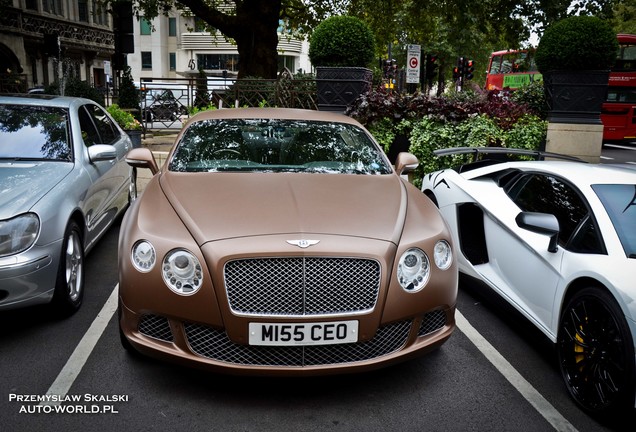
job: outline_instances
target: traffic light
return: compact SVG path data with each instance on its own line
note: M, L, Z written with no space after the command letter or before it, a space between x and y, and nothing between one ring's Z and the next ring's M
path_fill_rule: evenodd
M466 60L462 57L460 57L459 59L458 57L457 67L458 77L459 79L463 79L465 70L464 68L465 66L464 61Z
M455 82L459 80L460 76L459 71L459 69L456 65L453 69L453 82Z
M474 61L471 59L464 59L464 76L466 80L470 80L473 78L474 68Z
M387 79L392 77L392 65L391 60L388 59L384 61L383 74L384 72L384 78L388 78Z
M437 72L438 66L436 63L437 59L436 55L431 54L427 54L426 57L426 68L425 73L426 79L430 81L434 79Z

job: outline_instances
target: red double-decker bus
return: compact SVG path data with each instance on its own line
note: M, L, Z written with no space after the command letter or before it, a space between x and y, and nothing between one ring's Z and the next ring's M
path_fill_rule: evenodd
M625 142L636 141L636 35L626 34L618 34L619 49L616 62L610 73L607 100L602 106L601 119L604 127L603 142Z
M542 76L538 71L533 57L534 49L527 50L505 50L493 52L490 57L487 73L485 88L488 90L515 90L531 82L542 80Z
M636 35L626 34L618 34L619 49L616 62L610 73L607 100L603 105L601 115L601 120L604 126L603 142L623 142L636 141ZM510 50L493 52L490 57L485 86L486 90L515 90L533 81L542 80L542 76L538 71L533 59L533 49L527 50Z

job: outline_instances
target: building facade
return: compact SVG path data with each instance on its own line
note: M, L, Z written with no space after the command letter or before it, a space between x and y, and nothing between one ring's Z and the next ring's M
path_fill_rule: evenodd
M238 73L239 56L235 45L225 39L222 34L207 31L204 24L196 18L185 15L175 9L166 16L161 15L151 20L142 17L134 20L134 53L127 54L127 63L131 68L131 73L135 81L150 79L159 81L163 78L177 79L196 77L201 67L209 77L234 79ZM280 27L279 32L279 71L286 69L293 73L311 71L308 53L308 42L287 36Z
M110 61L114 51L114 35L112 29L112 17L98 0L11 0L8 6L0 7L0 75L17 74L24 78L26 87L45 86L57 81L58 76L70 76L84 80L99 88L105 85Z

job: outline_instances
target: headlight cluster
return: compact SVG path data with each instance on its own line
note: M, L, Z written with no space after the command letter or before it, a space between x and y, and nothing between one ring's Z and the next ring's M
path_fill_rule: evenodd
M0 257L17 254L30 248L36 240L39 232L40 224L38 216L33 213L27 213L11 219L0 221Z
M428 257L425 252L418 248L410 248L402 254L398 263L397 274L398 280L403 289L409 292L416 292L421 290L427 283L430 277L430 262ZM448 269L452 262L452 252L449 243L443 240L439 240L435 245L434 250L434 262L437 267L442 270Z
M202 267L198 259L191 253L184 249L173 249L165 256L161 265L161 273L164 281L168 287L174 292L181 295L192 295L201 288L203 279ZM145 273L151 271L156 263L157 259L155 250L151 243L145 240L135 243L132 250L132 262L134 267L139 271Z

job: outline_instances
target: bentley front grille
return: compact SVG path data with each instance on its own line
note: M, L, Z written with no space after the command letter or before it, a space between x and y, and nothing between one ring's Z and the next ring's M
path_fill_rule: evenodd
M235 344L227 336L225 331L202 325L186 323L185 328L187 339L190 347L193 352L200 356L222 362L243 365L280 366L300 367L306 366L344 364L374 359L398 351L406 344L411 326L411 320L393 323L380 328L373 339L365 342L337 345L307 346L293 346L289 347L273 346L254 346Z
M298 257L281 258L244 259L227 262L224 270L225 284L231 310L238 315L257 315L298 316L358 313L372 310L377 302L380 283L380 265L376 260L351 258Z

